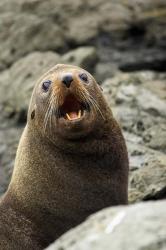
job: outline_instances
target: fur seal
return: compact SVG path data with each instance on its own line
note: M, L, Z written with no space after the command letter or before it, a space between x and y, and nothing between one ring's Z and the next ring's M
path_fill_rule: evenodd
M42 249L66 231L82 222L89 215L105 207L122 204L127 204L128 182L128 157L125 142L121 131L110 110L100 88L90 73L78 67L70 65L58 64L41 77L35 86L30 103L27 120L27 124L22 135L17 152L14 169L11 181L7 191L0 203L0 249L8 250L11 249Z

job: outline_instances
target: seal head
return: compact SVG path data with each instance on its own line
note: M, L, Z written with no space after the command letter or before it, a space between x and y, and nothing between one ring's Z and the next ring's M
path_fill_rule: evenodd
M104 126L108 110L103 97L100 87L90 73L76 66L59 64L43 76L37 83L33 93L29 113L29 120L34 123L37 129L45 136L57 146L65 148L66 150L71 148L71 141L76 141L82 139L86 140L87 136L92 133L95 135L96 131L99 137L98 132L102 125ZM69 146L63 142L67 139L70 140Z

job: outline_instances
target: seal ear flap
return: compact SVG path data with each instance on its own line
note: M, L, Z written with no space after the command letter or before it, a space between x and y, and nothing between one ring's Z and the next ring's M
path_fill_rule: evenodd
M31 119L32 121L35 117L35 108L34 108L31 113Z

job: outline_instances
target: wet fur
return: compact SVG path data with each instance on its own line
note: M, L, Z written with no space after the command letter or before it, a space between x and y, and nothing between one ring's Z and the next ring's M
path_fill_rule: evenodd
M41 116L42 104L41 99L36 99L39 84L41 79L34 89L28 114L28 121L20 141L17 153L12 179L7 192L4 196L0 204L0 243L1 249L7 250L12 249L42 249L66 231L82 222L91 214L105 207L122 204L127 204L128 172L128 157L125 142L120 129L111 112L99 88L95 82L89 89L94 88L91 94L96 101L104 117L104 120L98 108L94 107L94 111L92 116L92 127L82 128L89 131L85 137L65 139L60 133L53 135L54 131L53 122L55 118L51 118L51 112L43 129L43 121L45 113ZM56 73L56 68L54 68L41 78L44 79L52 74ZM60 70L66 70L65 65L59 65ZM54 109L57 104L54 103ZM47 124L51 123L51 127Z

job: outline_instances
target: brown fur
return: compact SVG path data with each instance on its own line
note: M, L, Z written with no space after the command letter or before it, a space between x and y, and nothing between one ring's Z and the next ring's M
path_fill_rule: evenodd
M57 65L42 77L36 84L32 97L28 114L28 120L19 144L12 179L8 189L0 204L0 249L8 250L11 249L42 249L66 231L80 223L89 215L105 207L122 204L127 204L128 172L128 159L126 147L121 131L108 106L99 87L91 75L84 70L74 66L66 65ZM46 107L51 94L54 95L53 102L57 95L59 98L54 106L62 105L68 90L61 82L61 77L66 72L72 72L74 79L73 83L69 89L80 101L84 99L81 93L86 90L94 98L100 109L96 109L92 107L90 113L87 112L88 119L83 119L79 122L71 124L59 119L54 116L49 119L44 130L43 125L46 112ZM52 79L52 86L49 93L43 94L41 90L41 83L47 79ZM86 72L89 79L89 84L84 84L78 77L78 72Z

